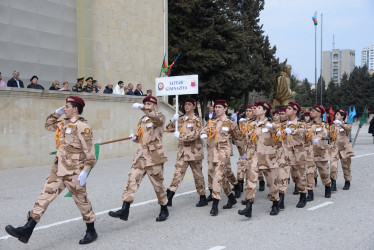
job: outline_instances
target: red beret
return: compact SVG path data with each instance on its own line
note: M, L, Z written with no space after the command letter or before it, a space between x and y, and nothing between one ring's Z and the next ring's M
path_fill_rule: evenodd
M70 96L66 98L66 102L74 102L80 104L84 107L85 105L85 103L83 99L77 96Z
M346 111L343 109L339 109L341 108L337 109L335 113L340 112L345 113L343 114L347 115L347 111Z
M274 110L273 113L273 115L278 114L279 114L279 110Z
M310 116L310 112L306 112L305 111L304 116Z
M288 106L292 107L295 111L296 109L298 113L301 111L301 107L298 103L294 102L289 102Z
M321 113L321 115L325 113L325 110L322 106L314 105L312 109L313 109Z
M246 109L252 109L253 107L253 105L248 105L247 104Z
M147 96L143 99L143 103L147 102L151 102L155 104L157 104L157 98L153 96Z
M186 98L185 101L185 103L188 102L192 103L195 107L197 103L195 99L193 98Z
M284 112L285 113L287 109L287 107L281 107L279 110L279 112Z
M228 107L229 106L229 102L225 100L216 100L214 103L214 107L217 105L221 105L225 107Z
M270 110L272 109L272 107L269 103L265 102L255 102L254 106L262 106L262 107L267 109Z

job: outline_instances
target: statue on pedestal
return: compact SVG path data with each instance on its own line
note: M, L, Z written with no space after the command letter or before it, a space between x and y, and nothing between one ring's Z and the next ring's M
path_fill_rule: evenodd
M290 65L285 65L283 68L283 72L281 72L277 79L276 86L275 84L274 91L273 107L280 106L286 106L291 102L295 102L294 97L296 94L296 92L290 90L290 79L291 71L292 69Z

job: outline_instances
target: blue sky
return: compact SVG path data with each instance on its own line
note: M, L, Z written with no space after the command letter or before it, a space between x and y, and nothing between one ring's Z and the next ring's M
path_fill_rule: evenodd
M317 75L320 75L321 25L321 18L320 14L323 13L323 51L332 50L333 35L335 35L335 49L350 49L355 50L355 60L357 66L361 66L361 52L363 48L374 44L374 1L370 0L278 0L265 0L265 7L260 16L260 22L266 35L268 35L272 46L276 44L277 50L276 56L282 61L288 58L287 62L293 67L292 73L300 80L307 78L309 82L314 83L315 75L314 73L315 65L314 53L315 49L315 30L312 19L313 14L317 11L318 26L317 27Z

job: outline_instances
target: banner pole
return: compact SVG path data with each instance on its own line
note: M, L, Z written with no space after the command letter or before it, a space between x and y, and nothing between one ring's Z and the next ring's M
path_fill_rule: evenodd
M178 109L179 105L178 100L178 95L176 95L176 114L178 114ZM176 120L175 127L175 131L178 131L178 120Z

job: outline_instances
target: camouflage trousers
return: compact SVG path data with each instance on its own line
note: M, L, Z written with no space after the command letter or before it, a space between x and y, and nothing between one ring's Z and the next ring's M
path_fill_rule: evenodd
M315 188L315 180L316 170L317 168L315 163L313 162L308 161L306 165L306 170L307 186L307 190L314 190Z
M328 186L332 185L331 184L331 180L329 176L329 168L328 161L316 161L315 163L319 172L321 180L322 180L323 185Z
M225 176L227 179L230 184L235 185L238 183L237 179L236 179L231 167L231 163L229 159L228 162L224 165L226 165L224 169L225 169ZM215 173L215 164L219 164L217 163L209 162L208 160L208 185L209 189L213 189L213 180Z
M237 180L243 181L244 179L246 167L247 161L245 160L240 159L237 163Z
M341 163L343 171L345 181L350 181L352 180L351 171L351 158L350 157L343 159L344 158L340 158ZM338 171L338 160L334 160L330 162L330 178L335 180L337 179Z
M291 167L287 165L282 165L278 170L278 183L279 193L285 194L288 186L288 182L290 175L290 171Z
M300 193L305 193L307 192L306 185L306 166L305 164L301 164L299 165L291 165L291 175L296 185L297 189Z
M224 191L227 196L229 196L230 195L232 191L229 180L228 176L231 172L231 179L233 175L235 180L237 184L237 182L233 173L231 169L230 161L225 161L227 162L223 162L215 163L213 165L213 170L214 172L212 180L212 197L216 199L221 200L221 191L222 187Z
M193 175L197 192L200 195L198 196L205 195L205 184L204 177L202 171L202 160L192 161L187 161L179 160L176 162L175 169L173 179L170 185L169 189L175 193L179 186L182 182L186 172L188 165L190 165Z
M246 191L245 200L249 200L253 202L255 198L256 188L260 171L257 165L258 164L251 164L252 166L247 167L246 172L246 184L245 189ZM277 168L271 168L267 169L262 169L261 171L264 175L268 186L270 191L270 200L273 201L277 201L279 200L278 177L278 173L279 169Z
M132 203L134 200L134 196L145 174L147 174L152 184L158 199L158 203L161 205L166 205L168 201L166 194L166 190L163 184L164 177L163 176L163 163L150 166L146 166L146 160L141 156L132 167L128 175L128 179L123 193L122 200L126 202Z
M41 193L38 199L35 203L34 207L30 213L30 217L34 219L37 222L39 222L41 217L44 213L49 205L66 187L71 194L76 204L82 215L84 223L90 223L96 221L96 215L92 210L92 206L90 202L87 197L86 186L81 187L78 178L79 174L75 174L67 176L62 177L58 177L53 171L49 177L48 177Z

